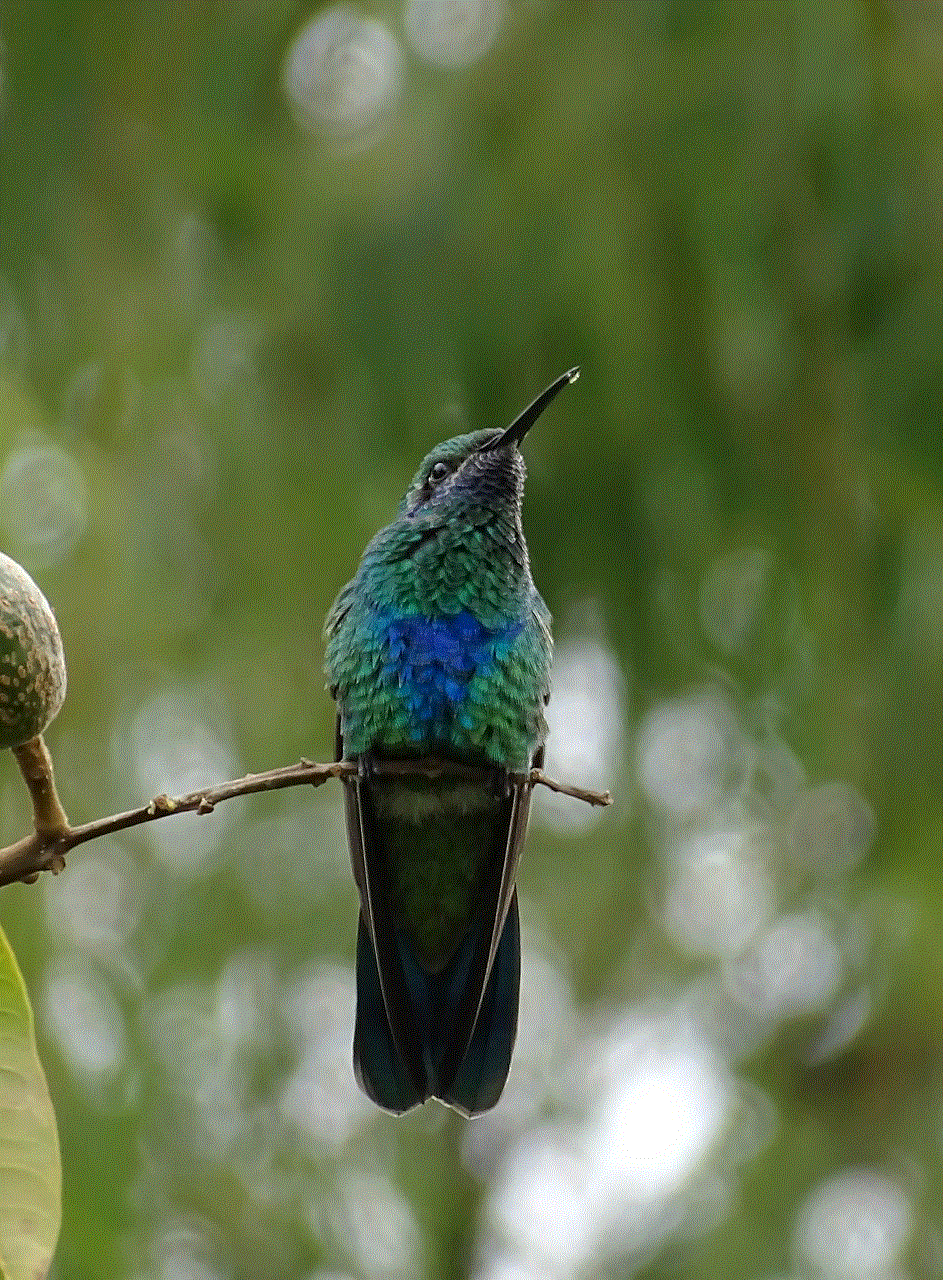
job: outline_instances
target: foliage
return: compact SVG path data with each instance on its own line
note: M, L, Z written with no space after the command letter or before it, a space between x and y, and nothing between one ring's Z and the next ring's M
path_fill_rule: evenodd
M5 937L0 933L0 1053L2 1090L0 1094L0 1274L4 1280L31 1280L46 1274L59 1230L61 1214L61 1167L54 1115L43 1071L37 1056L32 1015L24 983Z

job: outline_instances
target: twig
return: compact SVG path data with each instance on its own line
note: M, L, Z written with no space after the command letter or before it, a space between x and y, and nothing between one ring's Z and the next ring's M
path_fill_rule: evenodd
M30 793L33 804L35 829L46 841L61 836L69 830L68 820L57 795L51 758L41 734L12 749Z
M31 854L30 840L45 850L69 833L70 828L67 817L57 794L51 757L41 734L13 748L13 752L31 796L34 818L34 836L13 846L18 858ZM50 852L47 867L55 873L64 868L65 862L61 854ZM23 879L32 884L38 877L38 871L32 869Z
M612 804L612 797L609 791L600 792L557 781L548 776L541 769L532 769L527 780L531 788L540 785L554 792L574 798L596 807L604 807Z
M175 814L189 813L208 814L221 802L239 796L303 785L319 786L334 778L344 779L358 775L358 764L351 761L317 763L303 759L299 763L244 777L172 798L162 794L141 807L94 820L74 827L55 826L40 830L0 850L0 886L23 880L33 882L41 871L48 870L57 873L65 867L64 855L76 846L110 834ZM375 777L434 778L446 776L475 780L490 779L492 771L478 766L432 757L425 757L415 760L383 760L374 762L372 770ZM527 773L511 773L511 779L530 787L541 786L595 806L612 804L612 795L554 781L537 768Z

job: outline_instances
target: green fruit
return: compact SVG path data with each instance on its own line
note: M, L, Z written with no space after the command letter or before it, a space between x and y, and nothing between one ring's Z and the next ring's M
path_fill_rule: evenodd
M55 618L45 597L28 573L12 559L0 552L0 748L17 747L42 733L62 706L66 690L66 668L61 638Z

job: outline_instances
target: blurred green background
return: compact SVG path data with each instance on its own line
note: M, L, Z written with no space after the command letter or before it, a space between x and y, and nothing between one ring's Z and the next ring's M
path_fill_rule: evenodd
M496 1111L470 1124L434 1105L396 1122L363 1100L350 1073L355 905L336 787L255 797L77 849L62 877L4 890L0 916L27 974L63 1143L66 1211L55 1280L662 1280L916 1280L943 1275L943 949L943 395L943 6L936 0L828 0L317 4L97 2L0 8L0 546L32 571L57 609L69 661L70 697L48 736L69 815L82 821L150 797L332 751L333 711L321 675L321 618L431 444L459 430L504 424L559 371L579 361L584 375L531 434L525 521L536 578L557 619L552 771L617 794L612 811L540 801L521 876L525 952L520 1039L509 1085ZM3 839L27 830L27 799L10 758L0 775Z

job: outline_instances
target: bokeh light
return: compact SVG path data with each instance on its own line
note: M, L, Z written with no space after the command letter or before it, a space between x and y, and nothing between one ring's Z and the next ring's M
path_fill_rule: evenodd
M361 1093L350 1089L351 1051L355 987L353 971L339 966L318 966L313 972L300 976L287 994L286 1012L299 1052L298 1066L287 1081L279 1105L284 1114L300 1125L306 1134L333 1148L340 1148L350 1140L357 1126L371 1116L370 1103ZM349 1011L346 1018L338 1016L344 1010Z
M192 1225L182 1223L169 1226L154 1243L153 1254L157 1280L224 1280L224 1274L211 1263L210 1258L212 1250L211 1242L205 1234Z
M840 949L825 921L812 912L783 916L759 938L749 952L728 966L727 979L736 997L764 1015L782 1017L812 1012L826 1005L839 987L843 969Z
M211 717L199 718L199 694L167 688L140 709L130 727L130 758L137 790L146 796L183 794L241 774L240 768L229 744L223 709L214 698L210 700ZM201 822L163 822L149 826L146 832L164 863L182 873L194 873L211 857L225 833L238 819L242 803L238 800L227 804Z
M875 819L870 807L854 788L844 783L829 783L807 790L798 799L790 819L789 830L792 847L796 855L808 864L834 873L847 871L868 854L874 838Z
M813 1191L801 1209L796 1226L795 1248L800 1262L825 1280L889 1280L900 1273L898 1268L913 1225L913 1207L905 1192L894 1180L877 1170L853 1169L827 1180Z
M653 1243L678 1226L685 1213L683 1192L722 1133L735 1104L736 1087L722 1061L680 1007L676 1011L633 1010L581 1041L571 1061L569 1107L578 1099L579 1118L541 1124L511 1145L493 1189L489 1211L491 1231L484 1243L486 1260L480 1278L490 1280L517 1266L525 1276L551 1275L566 1280L586 1274L594 1259L624 1260L645 1254Z
M15 446L7 456L0 474L0 503L4 532L14 545L25 548L32 564L47 566L68 556L85 531L88 499L86 483L80 467L71 455L51 441L40 436L28 435Z
M505 5L502 0L408 0L404 7L403 22L407 38L415 53L431 62L448 67L457 67L474 62L486 54L498 35L505 17Z
M682 947L690 951L719 957L737 955L774 913L776 898L775 883L763 856L765 849L760 834L741 829L704 832L682 840L670 853L671 870L663 910L666 929Z
M96 845L96 854L84 860L74 868L75 875L47 880L44 891L48 927L64 941L96 959L99 963L131 978L134 972L129 947L142 916L147 896L146 883L139 866L117 843L103 840Z
M350 1173L343 1177L332 1204L330 1214L333 1232L354 1263L359 1273L369 1280L407 1280L421 1270L420 1238L416 1222L408 1203L388 1178L374 1174Z
M605 790L609 781L621 767L623 747L624 681L610 650L597 640L584 639L556 648L553 670L553 694L546 711L549 734L545 761L547 772L552 776L580 778L586 787ZM576 831L595 825L603 816L603 810L573 803L552 793L538 795L536 808L542 819L558 829Z
M725 794L738 784L744 769L745 744L729 708L719 694L709 692L661 705L648 714L640 729L637 748L639 781L647 794L660 808L677 817L684 817L719 804Z
M79 1082L97 1095L99 1087L112 1084L125 1064L128 1050L127 1034L122 1014L111 988L102 976L90 967L64 961L47 972L43 990L42 1011L46 1025Z
M348 137L355 136L382 120L389 111L398 94L401 74L401 55L397 41L384 24L376 19L361 17L350 6L338 5L324 9L298 32L287 56L283 72L285 89L303 127Z

